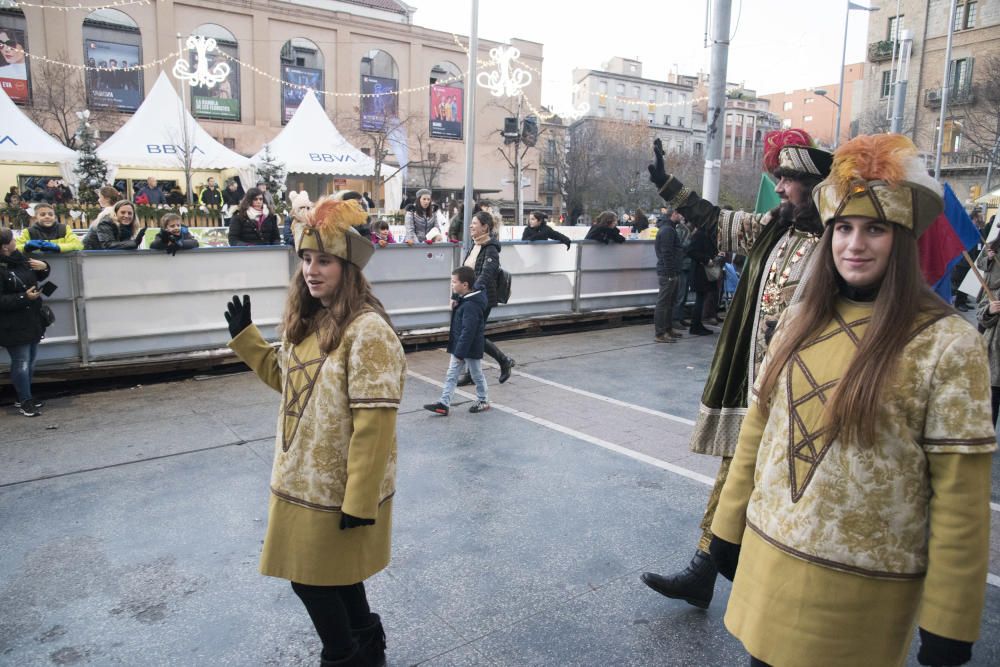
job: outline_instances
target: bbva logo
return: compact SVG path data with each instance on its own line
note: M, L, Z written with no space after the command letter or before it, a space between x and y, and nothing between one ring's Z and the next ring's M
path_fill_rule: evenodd
M15 139L9 135L4 135L0 140L0 145L8 142L16 146L18 145Z
M146 147L147 153L152 154L183 154L186 152L182 146L173 144L165 144L161 145L157 144L147 144ZM195 145L190 152L192 155L198 153L205 154L204 151Z
M325 153L309 153L309 157L311 161L320 162L342 162L357 161L351 156L346 154L336 155Z

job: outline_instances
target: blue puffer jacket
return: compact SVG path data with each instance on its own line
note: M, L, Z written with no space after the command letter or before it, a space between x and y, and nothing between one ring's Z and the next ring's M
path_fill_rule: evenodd
M447 351L451 354L461 359L482 359L484 352L485 314L488 307L486 294L480 290L468 293L464 296L453 296L458 305L453 309Z

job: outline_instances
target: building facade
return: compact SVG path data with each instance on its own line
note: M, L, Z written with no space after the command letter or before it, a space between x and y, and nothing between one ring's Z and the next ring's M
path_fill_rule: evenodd
M191 112L214 138L243 155L252 155L277 134L293 114L306 87L326 92L318 96L341 133L367 153L365 129L381 115L396 114L407 122L410 171L405 187L410 191L426 185L430 169L436 197L456 194L465 187L464 93L468 38L415 25L414 8L395 0L165 0L96 11L57 11L42 7L16 7L8 0L0 0L0 31L30 54L90 69L84 74L88 107L105 109L110 127L101 126L103 137L128 120L161 71L171 72L179 47L179 35L202 35L216 39L222 54L211 63L227 60L233 71L224 83L212 90L191 89ZM504 182L511 170L497 152L506 111L484 90L479 91L475 110L477 122L475 188L499 199L513 199L513 184ZM524 90L529 105L540 107L543 46L514 38L511 43L521 51L519 64L533 72L533 82ZM41 72L29 56L21 84L3 87L19 105L32 106L32 88ZM527 201L538 202L537 149L531 149L526 160L537 166L526 175L533 185L525 191ZM479 61L487 60L495 42L480 40ZM344 184L324 182L315 184L319 195ZM362 93L397 90L394 97L361 97ZM400 156L388 155L387 163L399 162Z
M828 147L833 146L836 133L837 102L840 91L840 81L831 84L819 85L812 88L761 95L761 99L768 100L771 112L779 118L783 128L798 128L806 130L819 143ZM865 63L846 65L843 73L844 85L839 143L846 142L852 135L852 129L857 133L857 116L863 105Z
M723 162L745 161L759 162L763 155L763 139L767 133L780 127L780 119L771 110L768 100L758 96L755 90L748 88L743 84L727 82L725 109L723 122L725 129L722 156ZM695 88L697 103L697 112L707 118L709 87L709 75L702 73L698 77Z
M899 15L893 3L869 15L867 61L865 77L865 110L860 118L862 131L886 131L888 127L888 110L895 92L901 31L908 31L913 38L902 129L927 156L929 166L933 166L939 135L942 139L941 179L950 183L960 198L973 199L996 183L997 143L1000 116L997 81L1000 76L1000 4L994 0L958 0L953 29L953 43L949 71L946 76L945 60L951 0L901 0ZM942 91L947 86L950 98L943 127L941 121Z

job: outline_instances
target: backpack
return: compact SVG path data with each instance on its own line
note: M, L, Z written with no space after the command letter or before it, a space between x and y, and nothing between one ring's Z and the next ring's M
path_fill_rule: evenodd
M501 268L500 268L497 275L496 293L497 301L504 304L508 303L511 294L512 284L512 275L507 271Z

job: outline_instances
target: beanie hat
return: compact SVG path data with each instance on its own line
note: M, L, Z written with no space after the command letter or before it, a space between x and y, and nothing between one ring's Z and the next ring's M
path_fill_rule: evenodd
M374 253L374 247L370 240L362 236L352 227L366 223L367 215L356 200L338 201L330 197L324 197L318 202L307 222L297 222L293 224L293 233L296 253L301 256L304 250L315 250L339 257L363 269Z
M421 189L416 192L416 199L418 202L420 198L425 195L432 198L432 194L431 190L424 188Z

